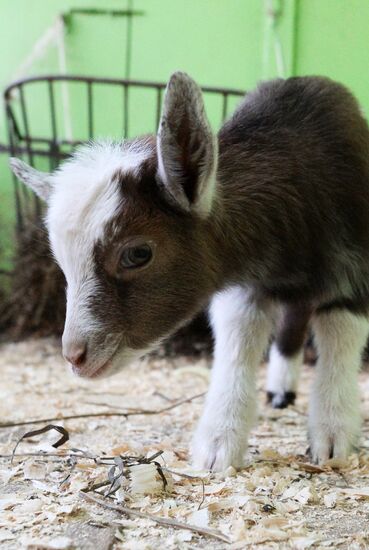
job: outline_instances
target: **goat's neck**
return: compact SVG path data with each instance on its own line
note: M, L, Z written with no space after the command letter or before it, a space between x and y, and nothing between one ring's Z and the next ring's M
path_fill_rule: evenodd
M263 206L249 196L246 187L242 181L235 181L229 173L229 180L226 173L219 171L216 196L211 214L208 219L206 231L210 237L208 241L210 246L211 260L216 266L218 285L221 287L227 284L240 283L245 283L258 280L260 273L264 266L268 245L268 239L264 238L265 234L265 221L262 214Z

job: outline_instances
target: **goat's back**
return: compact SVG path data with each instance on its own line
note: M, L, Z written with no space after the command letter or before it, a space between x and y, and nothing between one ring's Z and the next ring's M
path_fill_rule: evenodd
M244 101L219 132L219 173L220 189L229 217L245 218L245 227L237 226L238 240L242 241L247 224L247 254L250 261L258 265L256 280L265 290L282 299L313 299L322 304L328 301L363 299L364 295L369 297L369 131L356 100L344 86L323 77L297 77L284 80L280 79L264 83L246 96ZM265 259L260 261L260 251Z

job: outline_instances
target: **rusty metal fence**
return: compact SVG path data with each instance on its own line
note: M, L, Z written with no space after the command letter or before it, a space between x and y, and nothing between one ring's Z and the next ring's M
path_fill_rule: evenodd
M159 123L165 83L130 80L68 75L48 75L28 78L14 82L6 88L4 95L9 144L8 149L10 155L23 158L34 167L37 156L48 160L46 169L53 170L62 159L70 155L75 146L84 141L95 139L95 111L94 106L95 90L98 85L118 89L121 94L120 108L122 113L117 113L117 118L122 120L121 134L124 139L130 135L130 99L134 90L141 89L148 89L154 92L156 98L153 104L154 111L152 119L156 123L154 128L146 128L146 132L155 132ZM84 125L86 129L85 134L82 138L77 140L66 138L60 123L63 117L58 116L61 108L60 102L55 91L57 85L71 85L72 82L82 86L86 104ZM32 105L26 100L26 91L36 84L45 88L44 92L39 95L46 104L44 106L45 118L49 112L48 135L44 136L38 135L32 131L30 120L30 112ZM14 179L14 187L16 211L17 230L21 231L31 207L33 216L41 215L41 206L36 196L30 201L27 189ZM227 117L230 102L243 96L245 92L241 90L206 86L202 88L205 96L210 95L218 98L221 111L220 116L221 122Z

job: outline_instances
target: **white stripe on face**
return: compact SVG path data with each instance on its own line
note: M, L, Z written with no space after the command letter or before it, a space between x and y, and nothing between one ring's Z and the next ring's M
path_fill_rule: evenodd
M67 281L67 309L65 331L66 341L86 337L101 330L98 322L92 316L88 306L89 300L98 291L98 281L95 275L93 252L95 245L103 236L107 225L117 213L124 203L124 191L113 177L117 172L138 174L140 165L151 154L152 146L147 139L135 142L118 144L98 143L82 148L71 160L66 162L52 177L53 190L46 219L53 253L64 273Z

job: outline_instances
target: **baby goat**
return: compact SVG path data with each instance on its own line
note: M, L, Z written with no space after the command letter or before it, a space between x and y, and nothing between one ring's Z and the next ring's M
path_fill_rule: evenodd
M256 408L255 373L272 336L276 337L271 349L267 389L275 407L287 404L295 392L305 336L311 326L319 354L309 413L309 434L312 459L322 463L330 457L345 458L356 443L361 429L357 377L362 352L369 330L369 130L354 98L343 86L323 77L305 77L265 82L248 95L215 137L205 114L200 87L185 73L176 72L168 83L158 135L115 143L93 143L78 150L75 155L52 174L41 174L15 158L11 162L14 173L49 204L46 218L52 250L67 279L67 310L62 351L76 373L87 378L114 372L146 353L211 301L210 315L216 341L211 385L192 448L194 461L199 467L221 470L230 465L241 466Z

